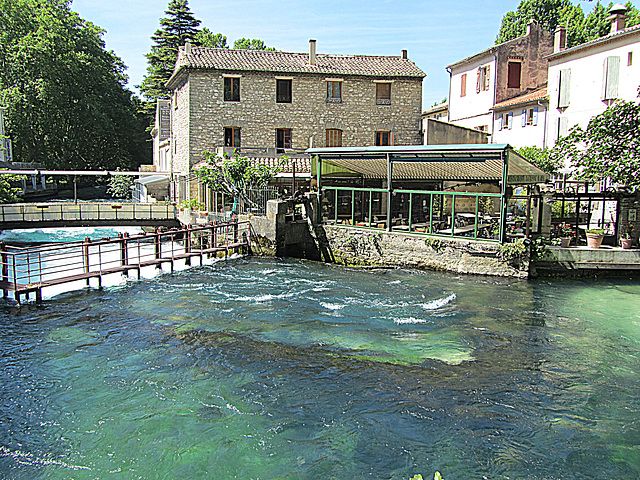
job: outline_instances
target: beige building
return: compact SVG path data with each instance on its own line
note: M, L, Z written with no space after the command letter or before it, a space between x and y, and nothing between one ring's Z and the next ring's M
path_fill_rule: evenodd
M316 54L316 41L311 39L309 53L294 53L197 47L188 44L180 49L174 72L167 85L172 91L170 106L171 120L171 134L168 142L171 150L171 171L181 180L173 198L187 198L194 189L189 187L188 174L191 168L203 159L205 150L213 151L221 147L234 147L247 156L254 152L262 157L276 157L282 154L295 155L310 147L344 146L403 145L421 144L421 119L422 81L425 75L408 57L405 50L401 56L377 56Z

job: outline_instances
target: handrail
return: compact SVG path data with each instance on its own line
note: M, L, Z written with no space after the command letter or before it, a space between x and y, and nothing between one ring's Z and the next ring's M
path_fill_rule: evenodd
M0 264L2 289L17 292L27 292L51 284L69 282L87 278L87 276L98 276L110 270L119 271L166 262L172 262L177 259L212 253L218 250L227 250L249 244L250 238L249 232L250 224L247 220L239 222L235 221L160 231L136 235L121 234L116 237L93 240L87 237L84 241L67 242L14 249L0 242Z
M123 220L143 220L152 221L172 220L176 219L176 207L170 204L148 203L90 202L76 203L66 202L54 202L50 203L34 203L4 204L0 205L0 223L17 222L27 223L49 221L100 221Z

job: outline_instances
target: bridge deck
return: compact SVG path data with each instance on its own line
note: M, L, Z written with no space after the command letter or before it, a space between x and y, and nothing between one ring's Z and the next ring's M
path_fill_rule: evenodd
M183 259L188 260L194 257L232 251L250 247L250 231L249 222L230 222L196 227L187 226L181 229L130 236L126 234L113 238L107 238L93 241L88 238L83 242L39 245L35 247L10 247L0 242L0 288L6 297L8 292L12 292L15 299L20 303L20 297L35 292L37 301L41 301L43 288L96 278L100 279L105 275L125 272L151 266L157 266Z
M0 205L0 230L27 228L32 228L35 224L39 227L59 227L64 228L73 227L112 226L151 226L180 227L175 205L152 203L147 204L135 203L84 202L80 203L60 202L58 203L42 203L8 204Z

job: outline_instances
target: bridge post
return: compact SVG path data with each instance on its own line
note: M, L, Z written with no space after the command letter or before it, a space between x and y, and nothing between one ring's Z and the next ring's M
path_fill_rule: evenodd
M91 239L89 237L85 237L84 243L82 249L83 247L83 259L84 271L85 273L89 273L89 244L91 243ZM90 286L90 282L88 277L86 280L87 286Z
M233 243L238 243L238 241L239 227L237 218L233 220Z
M8 273L9 269L8 260L8 255L6 252L6 244L3 240L0 244L0 254L2 282L8 284ZM7 298L8 294L8 290L3 288L3 298Z
M184 229L184 235L185 253L191 253L191 226L187 224ZM190 266L191 264L190 256L186 256L185 260L185 264Z
M154 232L155 236L154 240L155 252L155 258L156 260L161 258L161 235L158 227L155 227ZM161 269L161 264L156 265Z

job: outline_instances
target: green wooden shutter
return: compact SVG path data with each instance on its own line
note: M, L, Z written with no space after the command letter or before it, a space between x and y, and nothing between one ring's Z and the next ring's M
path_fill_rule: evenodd
M605 59L603 77L603 93L602 100L609 100L617 98L618 94L620 56L610 56Z
M558 107L561 108L568 107L570 102L570 91L571 69L564 69L560 71L559 80L559 88Z

